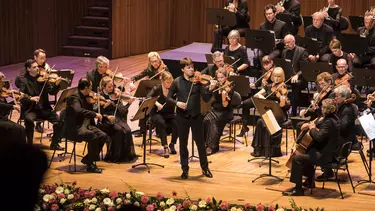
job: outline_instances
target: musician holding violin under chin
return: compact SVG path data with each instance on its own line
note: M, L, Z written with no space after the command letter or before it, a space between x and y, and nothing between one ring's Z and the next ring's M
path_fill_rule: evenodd
M275 137L270 142L271 137L268 132L263 120L260 118L257 123L255 132L252 144L254 150L251 154L252 156L257 157L263 156L268 157L268 156L275 157L282 156L280 143L281 144L282 135ZM290 107L290 102L287 96L288 95L288 91L285 84L284 85L285 78L283 69L277 66L273 71L271 78L273 83L268 84L262 88L259 92L254 95L254 97L263 98L274 100L279 103L280 106L284 112L287 120L286 112ZM271 155L269 155L269 147L271 147Z
M24 93L24 96L21 100L22 109L21 116L24 116L28 144L33 144L34 130L34 122L36 118L40 119L47 120L53 124L53 135L51 144L50 149L64 150L59 146L60 136L61 129L60 126L59 116L53 111L49 101L49 95L55 95L59 90L59 84L60 80L55 81L55 83L50 83L48 78L43 77L39 77L39 70L37 62L34 60L30 59L26 61L25 66L26 71L24 78L19 79L20 84L20 92Z
M203 87L204 80L199 80L199 78L195 77L194 66L193 61L189 58L184 58L180 60L180 65L183 75L176 78L170 87L167 98L167 102L177 106L176 117L176 121L180 146L180 160L182 171L181 179L187 179L189 176L188 155L189 156L187 145L188 146L189 129L192 129L192 137L197 146L203 175L210 178L213 177L208 167L207 157L204 144L203 123L203 117L200 111L200 97L202 96L203 100L207 102L210 96L207 94L208 90Z
M315 122L312 122L303 124L301 129L306 132L305 136L309 135L312 139L312 145L307 149L306 153L300 153L296 151L292 160L290 182L295 183L296 186L289 192L284 192L281 194L288 196L303 196L304 192L303 187L311 188L315 187L314 179L315 173L314 165L326 165L335 160L335 158L339 144L340 134L340 119L335 115L337 108L337 106L334 99L323 99L321 108L323 117ZM302 175L308 176L306 180L302 183Z
M16 111L20 112L20 106L16 104L12 104L7 102L7 97L13 97L14 95L10 93L14 90L12 90L6 89L4 81L5 77L3 73L1 71L0 73L0 134L13 134L11 135L3 135L2 138L2 142L5 143L11 143L15 141L19 143L26 143L26 135L25 128L21 125L9 120L9 115L12 110L16 110ZM15 102L19 100L22 99L23 95L21 94L18 99L14 99L14 103Z
M106 76L108 76L107 72L109 72L109 61L106 57L102 56L98 56L95 63L96 64L96 68L86 73L86 77L92 84L92 91L97 92L97 90L100 84L101 79Z
M100 94L103 98L102 103L100 103L100 112L103 116L103 120L98 123L98 127L109 136L111 137L111 141L109 144L108 151L105 158L106 161L116 163L133 161L137 156L135 152L133 139L129 125L127 123L127 119L128 109L130 105L134 100L130 95L125 95L125 92L122 92L116 88L115 88L111 77L106 76L101 79L100 85ZM125 99L124 96L129 96L129 98Z

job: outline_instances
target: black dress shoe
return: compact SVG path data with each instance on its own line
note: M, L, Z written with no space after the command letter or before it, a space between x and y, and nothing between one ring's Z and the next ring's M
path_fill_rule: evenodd
M304 196L304 190L301 188L293 188L291 192L282 192L282 195L285 196Z
M86 165L91 165L92 163L88 161L88 158L86 156L82 158L81 163L85 164Z
M188 171L183 171L181 175L181 179L188 179L189 176Z
M58 145L52 145L50 146L50 150L60 150L61 151L65 149L66 148L62 147L61 146L57 144Z
M209 178L213 178L213 176L209 169L204 169L206 170L202 170L203 177L204 176Z
M246 127L242 127L241 131L240 132L237 136L238 137L243 137L247 134L245 133L249 131L249 130L247 126Z
M170 143L169 145L170 153L171 154L177 154L176 150L175 149L175 144Z
M102 169L99 169L96 165L92 164L91 165L87 165L86 171L92 173L102 173Z
M249 154L252 156L255 157L261 157L260 153L258 152L253 152Z

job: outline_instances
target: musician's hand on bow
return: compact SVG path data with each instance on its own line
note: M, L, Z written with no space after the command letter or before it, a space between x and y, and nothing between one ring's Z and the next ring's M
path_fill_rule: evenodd
M187 107L187 104L179 101L176 103L176 106L180 108L180 109L184 109L184 111Z
M304 117L307 112L307 110L306 109L302 109L300 112L300 116L303 117Z
M319 59L319 55L313 56L315 55L309 55L308 58L310 61L311 62L315 62Z
M13 109L20 113L20 109L21 109L20 105L13 105Z
M30 100L35 102L39 102L40 98L39 100L39 96L32 96L34 97L30 97Z
M252 83L249 85L251 89L256 87L254 83Z
M103 116L99 113L96 113L96 117L94 118L96 118L100 121L102 121Z
M353 59L357 56L356 55L355 53L349 53L349 57L350 55L351 59Z
M217 85L217 81L215 80L210 80L209 90L212 91Z
M112 115L106 117L112 122L116 121L115 120L115 117Z
M162 110L164 106L165 105L163 105L158 102L156 102L156 106L158 111Z
M299 77L297 73L296 75L292 76L291 81L291 83L297 83L298 81L298 79Z

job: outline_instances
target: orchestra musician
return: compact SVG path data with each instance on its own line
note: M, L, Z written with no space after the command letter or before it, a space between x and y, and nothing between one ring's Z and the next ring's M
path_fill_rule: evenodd
M358 34L362 37L363 37L367 38L368 42L368 51L361 55L355 55L354 60L353 58L353 63L355 67L363 67L363 65L370 65L370 68L375 68L375 39L374 26L374 22L373 17L375 16L371 13L366 13L364 17L364 26L357 29L357 34Z
M332 27L335 32L336 35L341 32L340 27L340 21L342 13L342 9L339 5L335 4L335 0L327 0L328 6L323 8L321 11L323 14L326 20L328 20L327 24Z
M292 115L295 116L297 115L297 107L299 104L299 99L301 90L306 87L307 83L302 77L302 72L300 69L300 62L303 61L308 61L308 54L305 48L296 45L295 42L295 37L290 34L285 36L284 40L285 48L282 53L282 58L290 60L292 63L293 70L294 74L291 79L291 85L293 98L292 99Z
M101 79L106 76L108 76L109 61L108 58L107 58L103 56L98 56L96 59L95 66L96 64L96 68L86 73L86 77L92 84L92 91L97 92L97 90L100 84Z
M305 136L310 135L312 138L312 145L307 150L307 152L303 154L296 151L292 162L290 182L295 183L295 186L291 192L283 192L282 195L293 196L303 196L304 194L303 186L309 188L314 188L315 186L314 178L315 174L315 170L314 165L319 165L321 166L326 165L334 160L337 153L337 147L339 146L340 132L340 121L336 114L337 106L334 99L323 99L321 108L323 117L316 122L304 123L300 129L306 132ZM308 176L304 183L302 181L302 175Z
M288 31L286 23L278 19L276 19L276 8L273 4L268 4L264 9L264 14L266 21L261 24L259 29L262 30L266 30L273 31L275 36L276 41L277 40L282 40L288 33ZM276 47L269 55L272 59L277 58L281 56L281 51L282 51L284 47L281 41L277 43Z
M39 69L40 72L45 71L51 69L50 65L47 63L46 62L46 52L42 49L36 49L34 52L34 60L37 62Z
M297 35L298 33L299 26L303 25L302 24L302 20L300 16L300 7L301 9L300 2L297 0L281 0L276 6L276 13L286 15L290 17L291 21L287 22L286 22L288 30L292 35ZM277 18L282 20L279 14Z
M329 45L329 47L332 53L330 55L330 59L329 57L328 62L332 64L333 72L335 73L337 72L336 65L335 65L339 59L344 59L347 61L348 67L348 71L351 72L352 72L353 64L353 60L351 55L343 51L342 50L342 46L340 41L336 39L332 39Z
M224 55L232 57L236 60L234 61L240 60L234 64L233 67L234 70L241 75L247 75L249 71L249 68L250 64L248 59L247 48L239 43L240 39L240 34L238 30L233 30L228 34L229 44L224 50Z
M263 70L262 74L264 77L256 83L251 83L250 85L250 89L252 89L256 87L263 87L267 85L272 83L271 77L272 79L272 74L275 68L273 60L267 55L262 58L262 62ZM250 108L254 107L253 102L250 97L249 99L244 100L242 104L242 127L240 133L236 136L241 137L243 137L249 129L248 130L247 124L250 118Z
M167 102L167 98L169 89L173 82L173 77L170 72L164 71L166 72L161 73L161 84L156 86L148 93L147 98L152 97L158 97L154 107L150 114L152 121L156 128L157 133L160 137L162 146L164 147L164 152L163 156L166 158L169 158L169 154L177 154L175 149L175 145L177 142L178 135L177 130L175 108L176 107ZM169 146L167 140L167 135L172 133L172 137Z
M88 151L87 155L83 158L81 162L86 165L86 171L93 173L101 173L103 169L99 169L95 163L95 162L101 160L99 155L105 143L110 143L110 138L106 134L95 126L94 119L95 117L98 121L102 121L103 117L100 113L94 112L92 103L93 99L89 98L89 96L92 91L92 85L91 81L84 77L79 80L78 85L78 89L70 96L67 99L66 115L64 120L65 134L66 138L79 142L85 140L88 144Z
M105 159L106 161L111 162L117 163L124 162L130 162L137 158L134 147L133 139L129 125L127 123L127 119L128 109L130 105L134 100L134 98L130 97L127 99L123 99L121 96L121 91L114 87L113 81L111 77L106 76L101 79L100 85L100 94L104 99L101 104L100 112L103 116L103 120L98 124L99 129L106 133L111 139Z
M219 51L215 51L213 54L212 52L213 64L208 64L208 66L200 72L203 74L206 74L212 76L210 77L215 77L216 73L216 71L220 68L224 67L225 64L224 59L224 53Z
M249 26L250 17L248 13L248 7L247 0L226 0L226 9L231 12L234 12L236 16L236 25L234 26L224 26L219 30L220 29L215 30L214 39L213 46L212 44L211 51L212 53L216 51L222 51L222 45L223 37L227 36L231 30L236 29L240 32L243 37L245 34L245 30L250 27Z
M264 122L261 117L257 122L253 141L251 146L255 149L251 154L252 156L257 157L263 156L268 157L275 157L282 156L281 149L281 143L282 135L276 137L272 139L271 134L270 136ZM284 83L285 79L284 70L280 67L276 67L273 71L271 78L272 78L272 83L268 84L262 88L259 92L254 95L254 97L263 98L268 97L267 99L275 100L280 106L284 112L287 119L286 111L290 108L290 102L287 96L288 91ZM271 147L271 155L269 155L269 147ZM270 143L270 138L272 140Z
M313 20L313 24L305 28L305 37L314 38L318 40L319 42L319 54L317 55L309 55L309 60L313 62L319 60L323 62L327 62L329 58L329 44L333 37L333 31L332 27L328 26L327 24L323 23L325 19L323 13L321 12L315 12L312 16Z
M10 90L6 88L4 82L5 78L4 74L0 71L0 134L13 134L11 135L3 135L2 138L2 142L4 143L9 142L7 143L12 143L12 142L24 144L26 143L26 135L25 128L21 125L9 120L9 114L14 110L20 112L21 108L17 103L13 104L7 102L7 98L8 96L13 97L13 94L9 94L14 90ZM21 93L18 99L14 99L13 98L14 102L18 101L24 97L25 96Z
M21 116L24 116L26 132L27 134L27 144L33 144L34 130L34 122L36 118L40 119L47 120L53 124L53 135L51 144L49 149L63 150L63 148L59 146L60 136L60 131L59 116L53 111L49 101L49 94L54 95L59 91L59 82L62 80L58 79L55 83L51 83L47 80L43 79L40 82L38 63L34 60L30 59L25 62L25 68L27 71L25 74L24 78L19 78L20 86L20 92L24 93L24 96L21 100Z
M180 60L180 64L183 75L176 78L172 84L168 93L167 102L177 106L176 122L178 131L178 135L180 143L180 161L183 172L180 179L186 179L189 177L188 154L188 149L187 147L190 127L192 131L192 137L196 144L198 149L200 164L204 176L212 178L213 176L209 169L204 143L203 124L203 117L200 112L200 97L202 96L203 100L207 102L209 98L206 93L209 92L198 81L194 81L195 75L193 61L189 58L184 58ZM174 95L176 95L176 101L174 96Z
M233 84L227 80L229 74L227 70L223 68L219 68L216 72L216 82L215 80L210 83L209 89L214 100L211 105L211 109L205 116L203 121L205 138L206 151L207 155L213 154L219 151L220 147L219 146L221 136L226 124L233 118L233 109L231 105L231 101L234 90L233 89Z

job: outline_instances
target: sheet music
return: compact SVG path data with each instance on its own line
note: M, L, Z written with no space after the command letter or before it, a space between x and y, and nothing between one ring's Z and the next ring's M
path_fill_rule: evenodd
M267 112L262 115L262 119L263 119L271 135L272 135L281 130L281 128L278 123L272 111L273 110L268 110Z
M365 114L358 118L363 129L370 140L371 140L375 139L375 120L372 114L371 113L369 114Z

